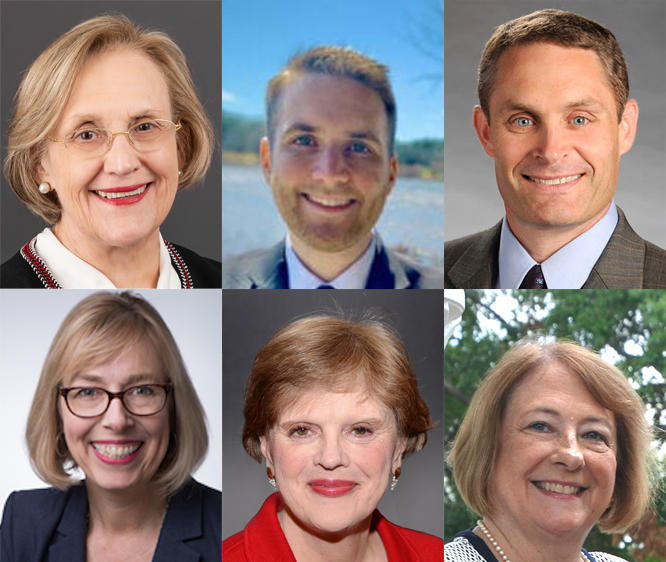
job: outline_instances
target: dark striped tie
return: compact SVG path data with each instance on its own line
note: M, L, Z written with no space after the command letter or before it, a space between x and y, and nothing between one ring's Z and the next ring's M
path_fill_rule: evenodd
M542 269L538 263L531 268L525 276L519 288L520 289L548 289L543 275Z

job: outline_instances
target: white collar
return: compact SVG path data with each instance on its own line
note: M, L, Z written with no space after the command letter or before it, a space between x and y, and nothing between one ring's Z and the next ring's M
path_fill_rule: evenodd
M578 289L582 287L605 248L617 224L618 218L617 209L613 199L608 210L603 217L588 230L561 248L541 264L540 263L548 289ZM517 289L526 274L536 263L509 228L505 215L502 225L499 250L499 285L495 288L506 289Z
M286 235L285 252L290 289L315 289L321 285L329 285L337 289L364 289L375 256L376 242L376 236L373 230L370 242L363 254L334 279L330 281L325 281L312 272L301 260L293 249L289 234Z
M112 282L101 272L77 256L69 250L59 241L50 228L46 228L35 237L35 249L50 271L55 279L62 288L109 289L116 288ZM172 264L168 250L160 233L160 269L157 288L181 288L181 283L178 275Z

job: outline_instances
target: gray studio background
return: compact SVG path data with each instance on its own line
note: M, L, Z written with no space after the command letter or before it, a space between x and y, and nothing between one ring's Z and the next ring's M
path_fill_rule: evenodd
M242 411L244 390L256 354L279 329L294 319L317 312L375 310L397 329L408 351L413 369L419 381L419 389L429 408L435 427L429 434L426 448L404 459L402 474L395 492L387 491L378 508L391 522L442 537L443 530L442 414L443 410L442 368L443 342L443 293L435 290L407 291L259 291L225 290L223 324L223 450L224 454L223 539L243 529L273 490L267 481L264 464L260 465L248 455L242 447L241 436L243 421Z
M23 73L44 49L58 37L78 23L106 12L122 12L139 25L166 32L179 46L186 56L198 95L214 127L216 138L216 147L210 169L204 181L178 193L171 212L163 224L161 231L165 239L187 247L202 255L219 260L221 256L221 174L219 145L221 117L221 2L191 0L169 1L55 1L1 0L1 98L2 160L6 156L7 136L11 103ZM6 261L24 244L46 226L41 218L30 213L16 197L3 176L0 182L1 209L0 214L0 257L2 262Z
M629 222L639 235L662 247L666 247L666 230L663 217L666 201L666 67L663 62L666 51L666 3L662 0L599 0L503 1L445 0L445 239L449 240L489 228L498 222L505 211L496 185L493 161L483 150L474 132L472 118L473 106L479 102L476 93L476 74L481 53L486 41L497 26L508 20L541 8L558 8L572 11L593 19L611 29L623 50L628 65L631 97L637 100L640 110L636 140L632 148L621 160L616 202L626 212Z
M25 424L46 353L61 322L74 305L94 291L75 290L55 291L16 290L0 291L0 389L0 425L3 435L2 441L3 461L0 470L0 506L4 506L7 496L14 490L47 487L46 483L38 479L31 469L24 438ZM221 291L193 290L189 291L137 291L158 310L173 334L207 417L209 436L209 451L202 465L194 474L197 480L214 488L221 489L222 468L221 401Z

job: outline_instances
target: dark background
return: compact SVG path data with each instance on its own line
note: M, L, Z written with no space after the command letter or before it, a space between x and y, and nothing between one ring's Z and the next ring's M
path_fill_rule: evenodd
M221 83L221 2L188 0L174 1L21 1L1 0L1 99L2 159L6 156L7 139L6 134L11 115L10 107L23 73L42 51L58 37L82 21L109 12L121 12L140 25L167 33L179 46L186 56L198 95L214 127L216 139L216 146L211 166L203 182L192 186L178 193L171 211L160 229L165 239L187 247L205 256L219 260L221 256L221 169L220 165ZM31 213L16 197L4 177L0 181L0 260L5 262L24 244L47 225L41 218Z
M274 491L266 479L265 465L260 465L245 452L241 439L243 420L242 412L244 391L256 354L281 327L298 318L316 313L376 311L398 331L408 351L412 367L419 381L419 389L430 410L435 428L429 432L427 445L424 449L409 456L403 461L402 474L395 492L387 491L378 508L391 522L442 537L443 528L442 414L443 410L442 368L443 352L443 292L435 290L405 291L316 291L279 290L265 291L225 290L223 302L223 524L223 539L241 530L260 508L265 498Z

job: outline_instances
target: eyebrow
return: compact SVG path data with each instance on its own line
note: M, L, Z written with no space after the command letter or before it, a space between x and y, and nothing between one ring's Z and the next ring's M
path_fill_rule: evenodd
M386 423L386 421L379 418L365 418L353 422L345 424L346 425L356 426L357 425L372 425L377 426L382 425ZM284 428L297 424L301 423L306 424L319 425L318 423L307 421L307 417L302 419L286 420L283 422L278 424L279 427Z
M304 122L295 122L286 128L282 134L283 137L293 132L303 132L314 133L321 129L317 127ZM381 144L381 140L372 131L366 130L361 130L359 131L351 131L347 133L348 138L367 140Z
M131 375L126 379L123 382L122 386L124 387L139 383L146 382L157 383L155 374L145 373L135 374ZM81 373L75 376L72 382L80 380L83 382L87 382L102 385L104 381L103 377L97 375Z
M536 114L540 113L532 107L517 100L513 100L509 99L504 105L504 107L499 111L502 113L507 113L516 111L520 112L524 112L532 114ZM596 98L584 98L567 103L564 108L568 110L578 108L593 108L601 110L605 110L602 104Z
M87 112L84 113L79 113L68 117L66 121L71 123L78 122L98 122L104 119L98 114ZM143 117L159 115L162 111L152 108L147 108L132 112L129 117L128 122L130 122Z
M588 416L581 421L588 423L600 423L607 426L608 428L612 430L613 426L611 422L608 418L604 417L592 416ZM542 413L558 417L563 417L559 412L550 408L543 407L539 407L528 411L527 414L534 413Z

